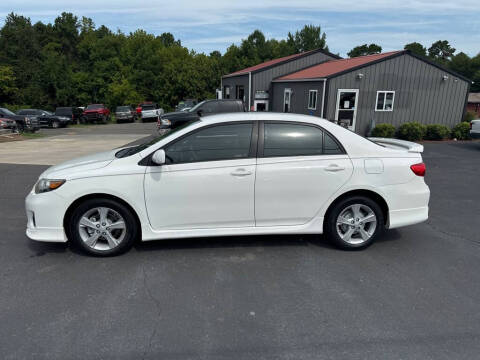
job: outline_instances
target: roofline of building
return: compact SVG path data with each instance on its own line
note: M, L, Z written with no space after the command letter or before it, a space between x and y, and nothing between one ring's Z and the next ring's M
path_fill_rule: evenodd
M329 78L325 77L320 77L318 78L314 78L296 79L287 79L283 80L279 79L272 80L272 82L276 83L293 82L310 82L321 81L325 81Z
M324 78L331 79L362 68L390 59L407 54L450 74L463 80L471 84L472 82L471 80L460 74L456 73L456 72L436 63L429 59L423 56L413 53L409 50L403 50L392 54L373 61L356 66L321 78L290 79L281 80L280 77L285 77L294 73L298 72L303 70L298 70L293 72L289 74L283 75L273 80L272 82L277 82L288 81L292 82L299 81L297 82L311 80L309 81L323 80ZM323 64L319 64L310 66L311 67Z
M250 73L254 74L263 71L267 70L279 65L282 65L295 60L300 59L306 56L321 52L338 60L343 58L323 49L316 49L314 50L308 51L296 57L290 58L268 66L255 70L251 71L247 71L240 73L233 73L221 76L223 77L221 78L227 78L239 76L244 76L249 74ZM270 60L274 60L276 59L272 59ZM238 70L241 71L243 70Z

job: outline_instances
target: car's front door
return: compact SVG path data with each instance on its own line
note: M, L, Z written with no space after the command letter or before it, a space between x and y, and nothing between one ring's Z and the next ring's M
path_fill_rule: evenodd
M328 133L315 125L289 122L265 122L260 128L259 156L257 160L257 166L255 190L255 210L256 226L302 225L311 220L325 203L351 176L353 169L351 161L338 142Z
M167 163L162 166L151 166L147 168L144 184L145 198L149 220L153 230L210 228L243 227L254 226L254 193L256 162L255 155L256 151L257 125L251 122L236 122L234 123L218 124L195 130L164 147Z

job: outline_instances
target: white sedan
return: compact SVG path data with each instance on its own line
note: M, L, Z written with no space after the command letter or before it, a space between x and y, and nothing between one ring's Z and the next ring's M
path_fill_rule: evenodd
M69 242L90 254L102 256L119 254L131 248L135 241L192 237L275 234L324 234L338 246L345 249L358 249L367 247L386 230L425 221L428 217L429 187L424 183L425 166L422 161L423 145L392 139L366 139L326 120L305 115L270 113L237 113L210 116L176 129L147 143L80 158L51 167L43 173L26 199L26 209L28 221L26 233L31 239L40 241Z

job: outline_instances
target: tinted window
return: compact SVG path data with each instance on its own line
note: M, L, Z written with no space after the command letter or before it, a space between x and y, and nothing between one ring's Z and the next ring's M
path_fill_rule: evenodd
M123 112L130 111L132 110L130 106L118 106L116 109L117 112Z
M88 105L86 109L89 110L103 109L105 107L101 104L90 104L92 105Z
M327 154L343 154L343 150L339 147L338 143L328 134L324 132L324 153Z
M58 108L55 110L55 114L58 115L71 115L72 113L72 108L66 107L68 108Z
M241 124L234 124L213 126L203 130L195 131L194 133L183 138L166 148L167 159L168 163L183 163L205 161L211 161L229 159L237 159L249 157L250 146L252 133L252 123L243 123Z
M313 126L292 124L269 123L265 123L264 128L264 156L288 156L311 155L321 155L323 152L323 131Z
M206 102L201 108L202 112L205 114L214 113L218 113L218 103L213 101L208 101L210 102Z
M222 101L224 102L219 102L217 106L219 107L219 112L224 112L222 113L231 112L237 112L238 110L237 106L237 102L231 101Z

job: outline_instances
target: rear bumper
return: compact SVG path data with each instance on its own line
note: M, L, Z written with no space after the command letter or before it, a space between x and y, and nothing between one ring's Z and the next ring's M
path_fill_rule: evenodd
M430 192L429 188L422 177L415 177L412 181L402 184L381 187L382 193L384 194L389 210L388 228L391 229L416 224L428 220Z
M429 206L423 207L398 210L389 211L389 229L391 229L420 223L426 221L428 218Z
M473 139L480 139L480 132L474 131L470 131L470 137Z

